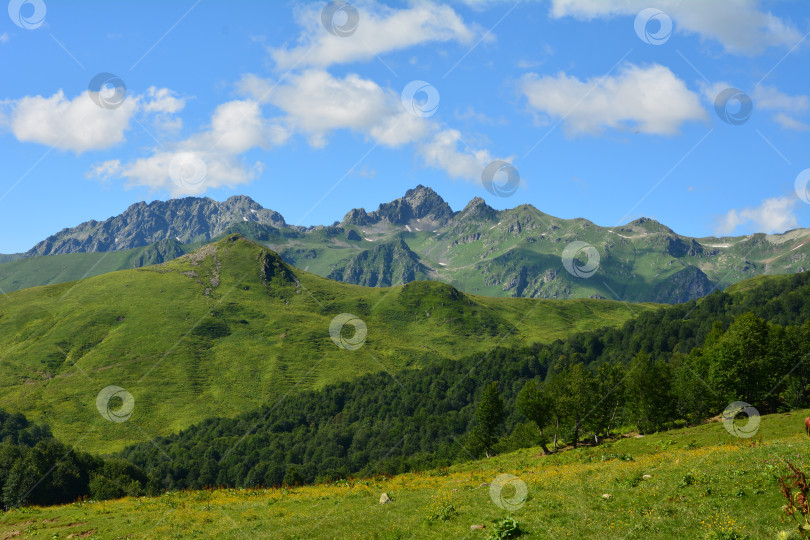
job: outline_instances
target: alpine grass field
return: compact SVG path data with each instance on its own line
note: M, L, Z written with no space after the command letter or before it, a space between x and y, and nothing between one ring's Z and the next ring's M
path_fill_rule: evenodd
M785 501L776 478L784 475L786 460L806 470L810 465L810 441L796 429L810 410L763 416L755 438L736 438L719 422L636 438L632 432L596 447L569 449L547 457L536 447L444 468L388 477L382 476L342 480L328 484L275 488L222 489L168 492L158 497L132 497L104 502L84 501L62 506L18 508L0 516L0 538L168 538L249 538L263 536L285 539L324 538L355 538L389 540L412 538L511 538L495 532L508 529L503 520L513 518L526 538L622 538L635 539L705 538L713 540L795 538L796 523L781 511ZM498 495L490 495L497 476L506 474L515 476ZM526 485L525 499L516 494L518 481ZM386 492L393 502L381 506L379 497ZM484 525L483 529L470 530L472 525Z

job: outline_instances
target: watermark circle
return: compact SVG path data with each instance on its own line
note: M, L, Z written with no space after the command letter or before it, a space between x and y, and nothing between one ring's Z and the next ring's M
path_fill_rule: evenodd
M438 90L430 83L420 80L414 80L407 84L402 91L401 96L401 101L403 106L407 111L416 116L424 118L429 117L436 113L438 109L440 98Z
M753 103L750 97L741 90L736 88L726 88L716 96L714 105L716 113L721 120L732 125L740 125L745 123L751 116L753 109ZM736 111L733 104L737 104Z
M343 313L333 318L329 327L329 333L332 340L339 348L347 350L356 350L362 347L366 340L367 334L367 326L363 320L352 314L347 313ZM354 335L349 338L342 336L342 330L347 324L354 327Z
M353 34L356 30L359 24L359 14L356 8L346 2L340 0L336 0L327 4L323 9L321 13L321 20L324 27L329 33L339 37L347 37Z
M88 86L89 97L100 107L106 109L114 109L120 107L126 99L127 89L123 80L119 77L111 73L103 72L93 77Z
M758 410L746 402L736 401L726 407L722 414L722 422L726 430L731 434L739 438L749 438L754 436L758 431L761 419ZM747 421L744 425L740 425L737 421L737 417L741 414L747 416Z
M672 33L673 27L672 19L665 12L655 8L647 8L640 11L635 18L634 25L635 32L639 38L646 43L652 45L661 45L667 42ZM657 31L650 32L650 25L658 23Z
M491 500L499 507L510 512L518 510L523 507L526 501L528 493L528 489L525 483L519 477L509 474L501 474L491 482L489 491ZM514 490L514 494L509 497L504 496L503 490L508 486L512 486Z
M805 203L810 204L810 191L808 191L808 183L810 183L810 167L800 172L797 176L795 182L795 191L798 197Z
M46 6L43 0L10 0L8 7L8 12L11 19L14 24L21 28L31 30L39 28L44 22L46 14ZM32 11L27 15L23 14L23 8ZM30 5L30 9L25 7Z
M579 278L589 278L597 272L600 264L600 256L598 251L589 243L582 241L575 241L568 244L564 249L562 255L562 262L565 269L572 275ZM577 264L577 255L584 254L588 259L586 263L581 266Z
M115 385L110 385L101 390L96 399L96 405L99 412L106 420L118 423L126 422L131 417L135 405L133 396L123 388ZM115 397L122 399L122 404L118 409L113 410L110 405L110 401Z
M183 190L190 192L196 192L205 181L207 174L207 166L204 160L195 152L179 152L173 156L169 164L169 175L172 181Z
M481 181L484 188L490 193L499 197L510 197L517 191L520 181L520 177L517 169L510 163L500 160L495 160L490 163L482 170ZM505 180L501 181L496 180L505 176Z

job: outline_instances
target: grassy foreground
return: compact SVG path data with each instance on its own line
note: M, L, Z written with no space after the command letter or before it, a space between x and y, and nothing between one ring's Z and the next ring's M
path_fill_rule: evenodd
M492 501L488 485L500 474L516 475L529 489L524 505L510 514L521 523L524 538L772 538L795 527L781 513L783 501L775 477L785 474L784 459L805 469L810 466L810 440L803 432L803 419L810 410L786 414L763 416L756 437L741 440L729 434L719 422L642 437L629 436L594 448L580 448L542 457L538 447L433 471L382 478L357 479L325 485L271 489L226 489L168 493L156 498L132 498L103 502L80 502L59 507L16 509L0 516L0 538L204 538L367 538L382 539L427 538L487 538L495 531L494 521L511 515ZM514 499L515 487L506 486L500 496L505 500ZM382 493L389 494L393 502L383 505L378 502ZM471 525L485 525L484 529L471 530Z

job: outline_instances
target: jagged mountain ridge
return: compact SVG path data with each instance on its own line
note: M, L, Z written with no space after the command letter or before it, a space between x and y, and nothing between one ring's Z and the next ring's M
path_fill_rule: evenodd
M487 295L556 298L582 297L609 298L631 301L680 302L700 297L714 290L759 274L789 273L806 270L810 246L810 229L798 229L778 235L757 234L740 237L692 238L679 235L667 226L646 217L616 228L601 227L585 219L561 219L544 213L529 204L498 211L476 196L461 211L455 211L433 190L420 184L400 198L380 205L377 210L353 209L331 226L290 227L279 213L266 209L248 197L233 197L222 203L206 199L193 198L134 205L125 213L102 222L89 222L56 234L29 251L29 260L16 261L18 277L26 264L36 264L34 254L109 250L177 237L184 242L205 242L231 232L240 233L277 251L289 263L328 278L360 285L381 286L429 278L451 283L462 291ZM574 275L562 265L563 249L574 241L587 242L599 253L598 269L590 278ZM0 287L7 291L41 283L17 279L14 283L4 282L0 265ZM149 263L171 259L183 250L160 250L168 253ZM139 265L130 257L123 269ZM580 253L579 264L587 262Z
M176 240L185 244L212 239L223 234L231 226L239 222L254 222L274 226L286 226L283 217L277 212L265 209L247 196L234 196L221 203L208 198L191 197L166 201L142 202L131 205L125 212L101 222L89 221L72 228L67 228L35 245L25 256L50 255L83 252L100 252L124 250L144 246L166 240Z

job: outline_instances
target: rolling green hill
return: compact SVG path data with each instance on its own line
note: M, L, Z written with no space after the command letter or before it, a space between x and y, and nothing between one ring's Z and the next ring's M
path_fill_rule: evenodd
M332 281L288 266L273 252L238 235L234 235L163 264L102 275L76 282L31 288L0 296L0 397L4 408L47 423L58 438L81 449L106 452L183 429L208 416L231 416L299 390L310 389L372 372L422 366L441 358L455 359L503 345L516 345L550 341L572 332L620 324L640 311L655 308L651 304L628 307L622 303L596 300L561 301L480 297L465 294L446 284L420 281L390 288L366 288ZM129 422L117 423L105 420L97 409L96 396L109 385L121 386L134 397L135 408ZM366 323L367 338L360 348L351 351L352 327L346 324L343 340L350 348L341 348L330 338L330 322L340 314L351 313Z
M555 218L530 205L497 211L478 198L456 213L432 189L420 186L371 213L355 208L331 226L300 227L287 224L282 216L245 197L233 197L222 203L207 199L191 198L134 205L124 213L101 222L91 221L53 235L30 250L25 260L0 264L0 288L7 292L35 285L63 282L159 260L142 261L137 252L102 259L90 253L103 252L118 254L137 248L156 250L150 243L176 241L175 255L235 231L278 252L286 262L315 274L358 285L389 286L426 278L448 283L465 292L496 297L565 298L605 298L621 300L675 303L697 298L753 276L802 272L809 268L810 229L798 229L775 235L755 234L741 237L693 238L682 236L656 221L644 218L616 227L601 227L587 220ZM590 244L594 251L573 249L574 267L595 266L592 277L575 277L562 261L566 249L575 242Z

